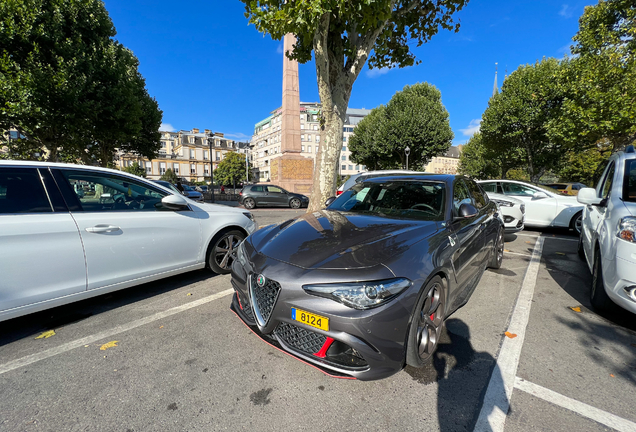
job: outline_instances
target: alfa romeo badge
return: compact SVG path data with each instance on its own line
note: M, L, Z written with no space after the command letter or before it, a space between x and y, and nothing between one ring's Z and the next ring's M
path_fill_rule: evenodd
M259 274L257 277L257 283L259 287L263 287L265 285L266 279L262 274Z

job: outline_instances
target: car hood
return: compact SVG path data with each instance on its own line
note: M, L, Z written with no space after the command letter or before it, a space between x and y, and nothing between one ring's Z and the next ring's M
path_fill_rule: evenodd
M208 212L213 212L236 213L250 213L249 211L242 208L235 207L231 207L226 205L218 204L207 203L203 203L192 201L188 201L191 207L195 208L199 211Z
M345 269L366 268L388 263L398 258L414 244L432 235L437 230L438 222L398 219L326 210L322 210L264 228L251 235L249 239L256 251L268 257L305 269Z

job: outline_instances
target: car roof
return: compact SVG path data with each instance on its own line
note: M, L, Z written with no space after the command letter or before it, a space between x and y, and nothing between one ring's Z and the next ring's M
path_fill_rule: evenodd
M96 166L54 162L40 161L30 161L8 160L0 160L0 167L5 166L27 167L36 168L42 168L49 167L54 168L75 169L96 171L100 171L128 177L135 179L139 179L140 177L126 172L114 169Z
M363 180L365 182L378 182L386 180L421 180L436 181L445 182L454 181L455 178L462 178L466 177L462 175L446 174L422 173L416 174L410 174L390 175L374 177L369 179Z

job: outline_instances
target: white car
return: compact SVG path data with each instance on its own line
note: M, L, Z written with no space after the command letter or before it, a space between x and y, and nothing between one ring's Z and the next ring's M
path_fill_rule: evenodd
M372 178L386 176L405 174L422 174L422 172L405 170L379 170L375 171L368 171L351 175L337 190L337 195L339 195L346 190L350 189L355 184L366 180Z
M236 246L257 228L250 211L218 205L197 203L173 191L136 176L110 169L64 164L10 161L0 161L0 299L0 321L207 266L216 273L228 273ZM91 192L79 193L76 184L88 185Z
M498 193L521 200L525 203L525 225L536 227L558 227L569 228L580 234L583 205L577 201L576 197L561 195L553 189L545 186L513 180L483 180L478 182L487 193L493 192Z
M579 242L579 254L586 262L592 274L591 302L594 307L600 309L608 309L612 302L636 314L636 153L633 146L629 146L624 152L618 152L612 155L596 188L584 188L579 191L578 201L586 206L583 213L582 229Z
M487 192L489 199L497 203L503 216L503 220L506 233L513 233L518 232L524 229L525 206L524 202L513 197L491 192Z

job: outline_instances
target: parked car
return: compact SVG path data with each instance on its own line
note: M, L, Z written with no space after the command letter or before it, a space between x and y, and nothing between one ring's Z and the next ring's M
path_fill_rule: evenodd
M305 195L289 192L279 186L264 184L257 184L244 187L239 194L239 203L248 209L252 209L256 207L279 206L289 207L296 209L307 206L309 202L309 198Z
M195 202L170 189L133 175L111 169L65 164L11 161L0 161L0 306L0 321L189 271L206 267L217 273L227 273L234 257L234 250L245 237L258 229L251 214L246 210ZM95 194L81 197L75 192L75 185L86 183L95 187Z
M390 175L403 174L420 174L422 173L417 171L399 170L379 170L375 171L370 171L359 173L354 174L349 177L337 190L337 195L339 195L346 190L350 189L354 184L361 182L367 179L384 176Z
M195 187L196 190L202 193L207 193L208 191L209 190L207 185L200 185Z
M511 180L485 180L478 182L487 193L494 192L522 200L525 204L525 225L536 227L560 227L569 228L580 234L581 221L583 206L577 202L576 197L565 196L546 186L526 182Z
M488 197L498 205L502 214L506 233L513 233L518 232L524 229L525 210L525 206L524 202L513 197L491 192L487 192Z
M549 187L556 190L560 193L564 195L568 195L575 196L577 195L579 190L583 188L588 187L584 184L575 182L576 183L558 183L546 184L545 186Z
M582 231L579 240L578 253L586 262L592 274L592 283L590 296L592 305L599 309L607 309L614 303L636 314L636 153L633 146L629 146L624 152L618 152L612 155L596 188L584 188L579 191L578 201L586 206L583 211Z
M247 238L239 247L232 268L232 284L235 290L232 302L233 311L255 332L294 356L333 375L343 375L365 380L384 378L397 372L406 364L422 368L436 350L445 320L456 310L467 302L487 266L499 268L503 258L503 227L496 204L488 199L474 182L461 176L420 174L409 176L378 177L358 183L335 199L326 209L261 229Z
M195 201L203 202L203 196L201 192L197 191L194 187L187 185L181 185L184 189L185 195L189 198Z

